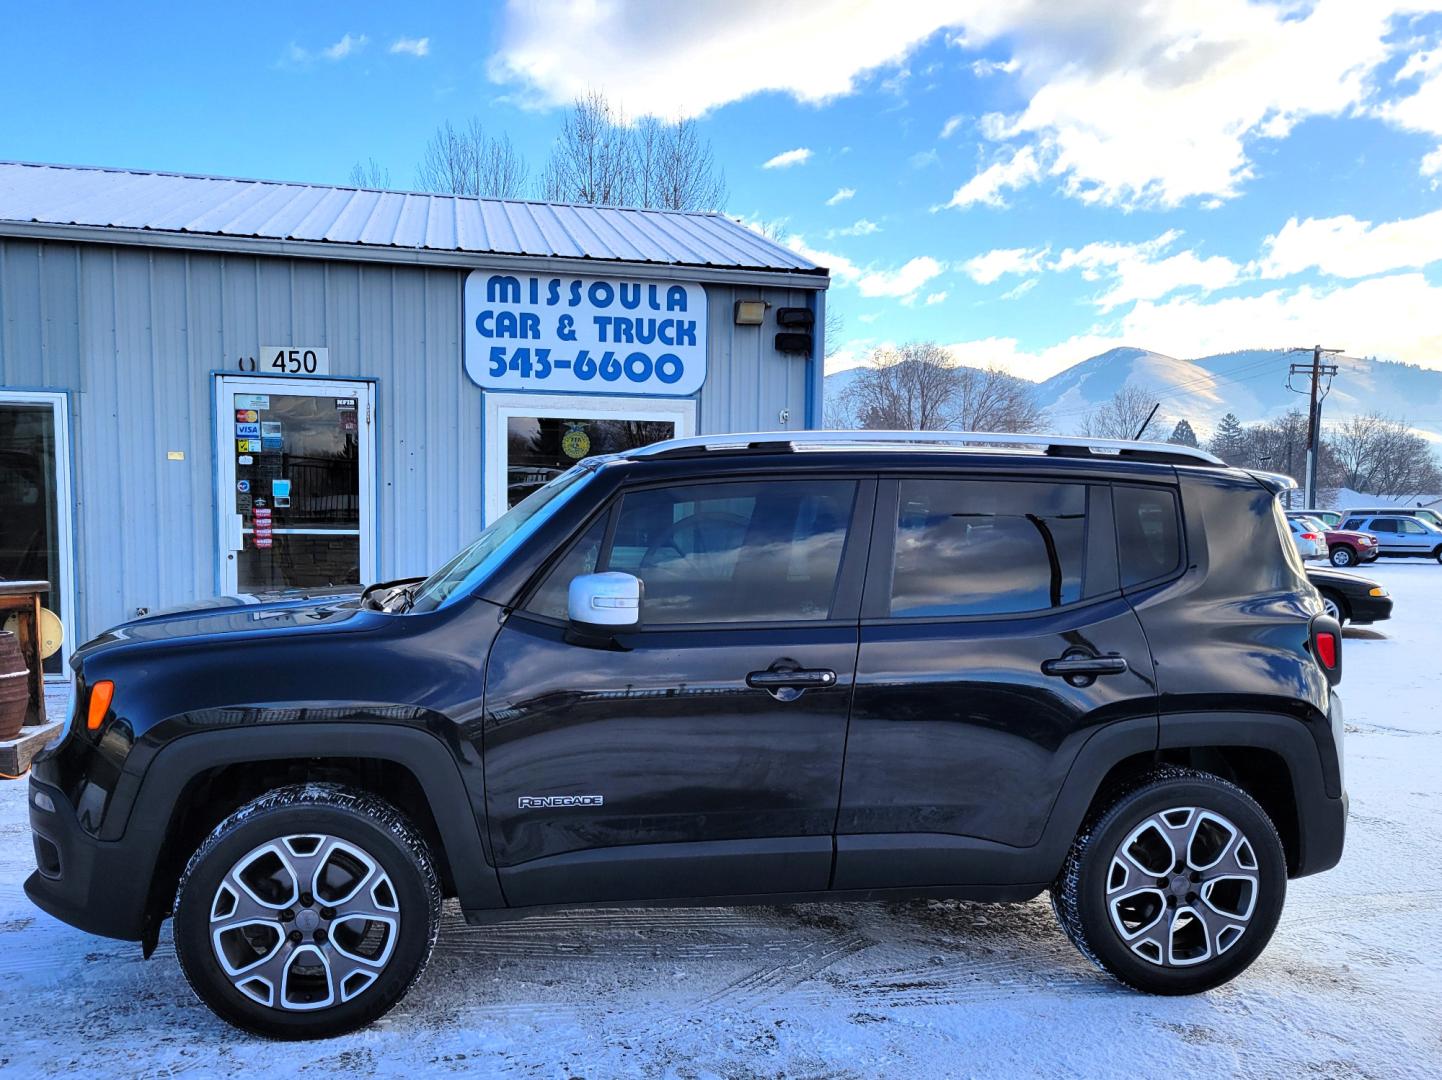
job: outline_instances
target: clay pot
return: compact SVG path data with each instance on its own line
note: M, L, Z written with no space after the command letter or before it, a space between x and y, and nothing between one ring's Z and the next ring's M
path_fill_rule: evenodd
M30 696L29 670L25 664L15 633L7 631L0 631L0 741L11 739L18 735L28 712Z

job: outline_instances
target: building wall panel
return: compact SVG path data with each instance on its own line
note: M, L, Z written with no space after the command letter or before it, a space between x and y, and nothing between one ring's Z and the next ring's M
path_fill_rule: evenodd
M78 632L81 641L143 608L155 610L214 595L220 577L216 545L213 372L236 372L241 357L259 356L260 345L320 345L329 348L332 376L376 380L378 570L383 578L425 573L438 565L482 529L483 394L465 375L461 359L464 269L379 264L0 238L0 386L69 391L74 451ZM773 306L806 306L810 292L708 284L708 378L698 395L699 431L777 429L781 409L790 410L789 428L805 427L809 366L805 358L778 356L773 350L774 321L759 328L732 325L736 299L764 299ZM589 263L579 273L603 272Z

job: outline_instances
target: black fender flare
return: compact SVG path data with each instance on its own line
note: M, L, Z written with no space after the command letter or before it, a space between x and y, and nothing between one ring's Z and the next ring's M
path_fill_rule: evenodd
M153 879L164 835L186 786L202 772L226 766L293 758L368 758L393 762L411 771L428 802L461 903L466 908L505 907L496 872L485 856L481 828L458 766L442 740L424 730L392 724L325 722L287 726L250 727L186 735L160 749L146 770L126 826L126 835L154 836L156 843L136 848L136 856L149 862L134 869L146 880Z

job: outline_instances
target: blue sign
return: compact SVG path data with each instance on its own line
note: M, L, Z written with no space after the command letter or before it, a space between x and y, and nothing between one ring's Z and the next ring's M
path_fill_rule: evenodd
M260 423L250 423L238 422L236 425L236 436L252 438L260 437L261 433Z

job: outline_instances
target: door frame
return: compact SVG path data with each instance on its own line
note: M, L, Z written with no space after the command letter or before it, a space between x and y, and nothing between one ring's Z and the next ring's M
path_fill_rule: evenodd
M672 422L675 427L675 438L696 435L696 402L694 398L663 398L598 395L551 395L520 392L510 393L484 392L483 433L483 524L489 525L506 512L507 441L508 419L518 416L563 419L581 417L600 420L631 420Z
M240 549L240 516L231 510L235 481L234 415L230 394L237 392L269 393L319 397L354 396L364 417L357 429L361 436L358 458L360 566L361 585L377 580L377 456L375 380L322 376L306 377L216 374L212 385L213 409L212 451L215 504L216 576L218 592L223 595L238 595L237 566L234 553Z
M59 533L57 548L58 567L60 580L52 583L62 605L62 621L61 673L46 675L51 680L69 679L69 660L75 645L78 620L75 562L73 461L68 391L0 389L0 404L49 405L54 419L56 510L56 526Z

